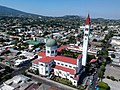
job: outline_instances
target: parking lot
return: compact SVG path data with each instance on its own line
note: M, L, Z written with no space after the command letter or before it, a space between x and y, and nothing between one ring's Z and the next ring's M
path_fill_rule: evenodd
M105 77L108 76L114 76L115 78L115 79L119 80L120 78L120 67L112 66L108 65L106 66Z
M107 83L110 87L110 90L120 90L120 82L110 80L110 79L105 78L104 80L103 78L103 82Z
M120 78L120 67L112 66L108 65L106 66L105 77L108 76L114 76L115 78L115 79L119 80ZM118 81L113 81L110 79L105 78L104 77L103 82L107 83L110 87L111 90L120 90L120 81L116 82Z

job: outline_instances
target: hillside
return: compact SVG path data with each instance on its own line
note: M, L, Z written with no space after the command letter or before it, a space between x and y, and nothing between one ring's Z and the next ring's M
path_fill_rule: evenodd
M4 6L0 6L0 16L12 16L17 17L15 16L19 17L23 16L28 17L28 16L37 17L41 15L39 15L28 13L21 11L10 8Z

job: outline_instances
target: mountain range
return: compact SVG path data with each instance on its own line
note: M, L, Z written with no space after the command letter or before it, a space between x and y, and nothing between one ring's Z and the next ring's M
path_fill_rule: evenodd
M35 17L41 16L40 15L28 13L21 11L10 8L4 6L0 6L0 16L7 16L20 17L24 16L26 17L30 16Z
M19 10L13 9L5 6L1 6L0 4L0 16L6 16L19 17L38 17L51 18L58 18L71 19L71 20L74 19L72 20L78 19L82 19L83 20L86 18L83 16L71 15L67 15L60 17L49 17L51 16L47 17L49 16L44 16L30 13L27 13ZM94 18L95 20L99 21L97 20L102 21L106 20L108 19L100 18ZM92 18L92 19L93 19L93 18Z

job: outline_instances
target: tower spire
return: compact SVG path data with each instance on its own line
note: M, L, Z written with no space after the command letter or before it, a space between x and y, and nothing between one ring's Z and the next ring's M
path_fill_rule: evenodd
M86 20L86 25L90 25L90 17L88 13L88 16Z

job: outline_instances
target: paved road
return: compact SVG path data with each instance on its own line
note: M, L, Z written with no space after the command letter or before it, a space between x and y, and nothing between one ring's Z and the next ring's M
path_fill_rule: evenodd
M110 80L110 79L105 78L104 77L103 82L107 83L110 87L110 90L120 90L120 82Z
M26 64L25 66L18 68L11 67L15 70L11 73L13 76L14 76L22 73L26 71L30 66L30 64ZM0 67L1 65L4 69L7 65L1 62L0 63Z
M118 67L114 65L112 66L108 65L106 66L105 77L108 76L114 76L115 78L115 79L119 80L120 78L120 67Z
M39 75L35 75L33 74L28 72L29 75L32 75L32 77L31 77L33 80L38 81L45 84L55 87L56 87L60 90L78 90L76 89L62 84L48 79L43 77L37 76Z
M95 86L97 85L96 81L97 82L98 75L98 71L94 76L93 81L92 90L95 90Z
M96 74L94 75L93 80L93 85L89 86L89 90L96 90L95 87L97 84L98 73L100 69L98 69Z

